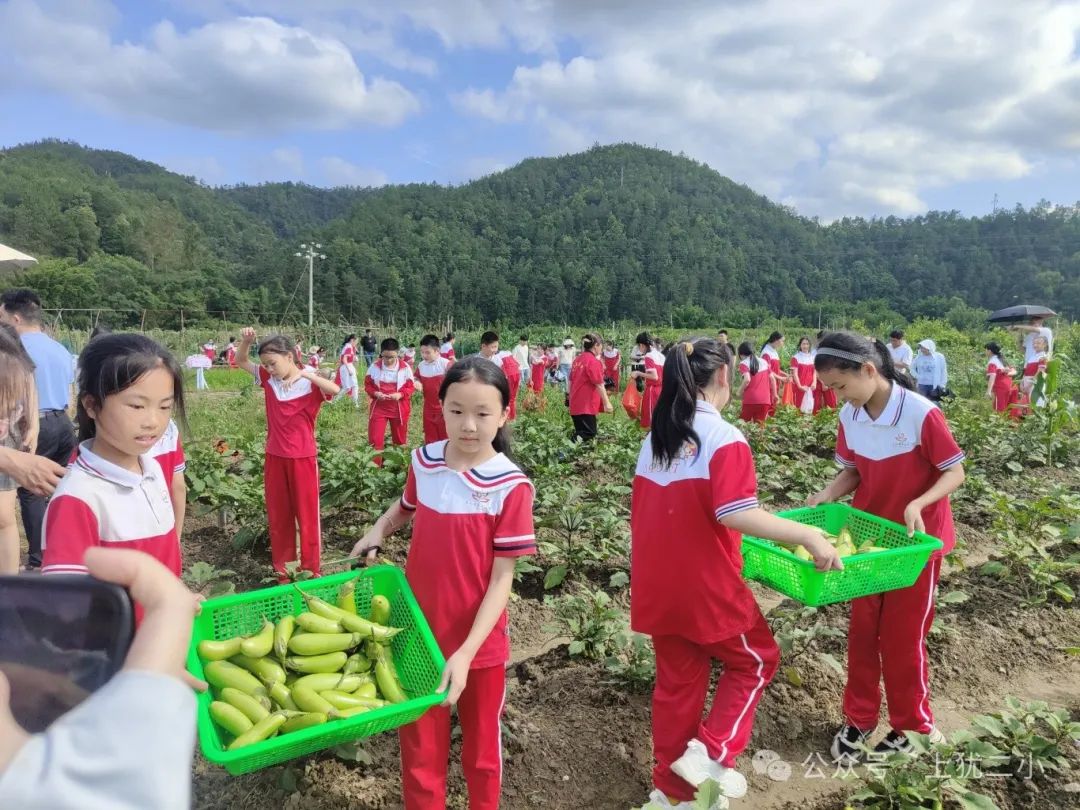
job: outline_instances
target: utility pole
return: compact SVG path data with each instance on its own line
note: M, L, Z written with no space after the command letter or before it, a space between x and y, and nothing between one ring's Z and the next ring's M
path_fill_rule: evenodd
M308 323L309 329L313 324L313 266L315 258L326 260L326 255L318 252L321 248L321 244L317 243L302 243L300 247L302 248L304 252L296 252L295 257L307 258L308 266L309 285L308 296Z

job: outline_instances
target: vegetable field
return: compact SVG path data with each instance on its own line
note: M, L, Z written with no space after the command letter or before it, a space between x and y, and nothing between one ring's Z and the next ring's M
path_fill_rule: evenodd
M784 654L780 670L761 701L751 744L739 766L751 782L748 797L732 805L757 810L845 808L1062 808L1080 805L1080 498L1080 427L1076 413L1078 329L1058 336L1058 383L1045 408L1018 424L993 415L985 391L983 335L965 335L942 325L930 325L949 361L955 398L945 404L946 416L967 458L967 481L953 499L959 544L945 564L929 646L933 706L947 743L920 742L924 755L892 766L838 768L828 762L828 741L841 719L848 604L806 608L756 584L752 586ZM535 483L539 555L519 561L510 609L512 655L502 739L504 758L504 808L629 808L642 806L651 788L650 691L654 668L649 640L628 630L630 482L643 432L622 413L601 417L598 439L590 446L574 445L562 393L549 387L541 407L522 411L514 425L515 457ZM272 585L261 477L265 425L260 394L243 372L208 372L211 390L189 395L188 479L190 505L183 543L186 580L209 597ZM391 732L237 777L198 757L194 770L197 808L380 808L401 804L397 738ZM340 400L324 407L319 424L324 561L339 561L404 486L407 452L387 449L381 469L366 444L365 413ZM787 407L765 426L742 426L754 450L761 499L774 511L796 506L834 474L835 413L806 417ZM466 807L456 733L450 775L450 806ZM403 566L408 546L407 530L388 540L383 561ZM414 447L422 437L420 408L414 408L409 442ZM344 561L323 573L346 570Z

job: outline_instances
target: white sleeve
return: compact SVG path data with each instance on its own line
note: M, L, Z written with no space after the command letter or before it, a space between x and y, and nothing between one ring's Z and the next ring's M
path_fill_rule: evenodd
M947 387L948 376L947 371L947 362L944 355L939 354L938 373L938 382L936 383L939 387L943 388Z
M148 672L122 671L101 689L50 726L44 733L32 736L0 776L0 807L17 807L24 810L189 810L191 802L191 772L195 739L196 699L191 689L176 678Z

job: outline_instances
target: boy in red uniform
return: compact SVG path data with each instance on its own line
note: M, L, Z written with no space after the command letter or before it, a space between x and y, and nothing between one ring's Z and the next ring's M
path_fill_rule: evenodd
M490 360L500 367L506 375L509 383L511 396L509 420L513 421L516 417L516 401L521 381L520 366L510 353L506 351L500 351L500 337L495 331L485 331L481 337L480 356Z
M431 333L423 337L420 343L421 362L417 364L415 377L419 380L423 394L423 424L425 445L447 438L445 423L439 398L439 392L447 370L453 362L440 355L440 344L438 338Z
M368 434L370 445L378 450L384 449L386 428L389 422L393 444L400 446L406 445L409 419L411 411L411 397L415 389L411 368L398 357L400 345L395 338L386 338L380 344L380 358L370 365L365 378L365 391L370 399ZM378 456L375 463L381 467L382 457Z

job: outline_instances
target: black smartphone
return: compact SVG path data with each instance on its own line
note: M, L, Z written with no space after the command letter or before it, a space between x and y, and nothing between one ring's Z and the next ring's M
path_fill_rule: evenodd
M122 666L134 634L134 612L130 596L124 588L83 575L23 576L0 576L0 669L11 684L11 708L15 719L30 733L40 732L108 681Z

